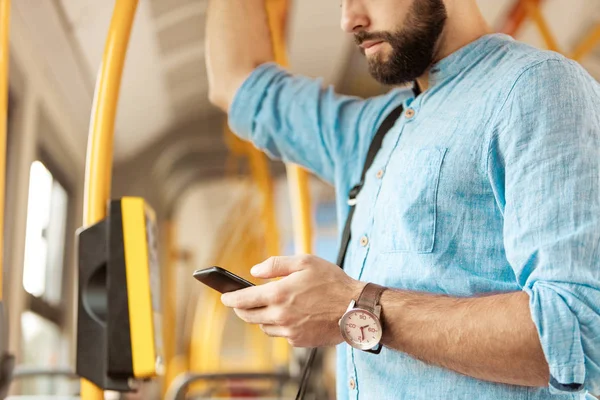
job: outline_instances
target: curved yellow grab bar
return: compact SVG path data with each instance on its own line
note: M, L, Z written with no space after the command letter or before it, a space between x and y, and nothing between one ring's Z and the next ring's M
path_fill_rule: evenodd
M525 5L528 13L530 17L533 21L541 34L547 48L549 50L557 52L561 52L559 46L551 31L547 22L541 11L540 7L537 3L532 0L525 0Z
M97 82L90 126L86 164L84 203L84 226L90 226L105 218L107 203L110 197L112 166L112 151L114 136L114 127L122 74L130 34L137 6L139 0L117 0L115 4L110 27L106 42L101 69ZM100 400L104 398L102 390L83 378L81 384L81 400Z
M571 56L571 58L577 61L580 61L592 51L600 41L600 22L592 30L589 34L585 36L583 40L577 45Z
M296 252L310 254L312 250L312 242L310 194L308 184L308 172L295 165L286 165L290 198L292 209ZM285 43L285 28L289 7L289 0L266 0L266 6L272 38L275 61L282 66L287 66L288 62ZM274 343L274 361L281 365L289 362L290 350L288 343L281 339L276 339Z
M3 258L3 239L5 192L6 160L7 123L8 113L8 76L9 52L10 8L11 4L10 0L0 0L0 229L3 229L0 233L0 301L3 301L3 275L4 271Z

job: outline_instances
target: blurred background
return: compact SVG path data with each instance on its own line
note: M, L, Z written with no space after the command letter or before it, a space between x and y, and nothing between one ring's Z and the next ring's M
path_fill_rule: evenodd
M203 318L203 288L190 277L194 269L217 265L243 272L274 253L294 254L293 194L289 192L285 165L275 161L257 161L255 153L225 130L225 116L208 103L204 48L206 0L141 0L138 7L124 70L115 131L112 196L143 196L156 212L162 261L175 271L165 304L171 307L172 355L180 355L181 370L205 371L212 368L193 358L198 334L197 321ZM9 344L19 365L66 367L74 365L75 261L74 230L81 226L86 147L96 77L100 66L114 2L89 0L15 0L11 6L7 192L4 261L7 270L5 280L10 321ZM291 72L322 78L325 85L333 85L339 92L368 98L387 91L369 76L363 56L358 52L351 37L341 31L339 1L330 0L291 0L286 27L286 40ZM578 60L593 76L600 80L600 0L533 0L533 13L521 0L479 0L482 11L493 28L540 48L552 48ZM333 189L314 177L309 177L313 253L334 262L339 240ZM219 370L239 369L241 350L271 344L257 337L229 315L220 336L226 345L218 355ZM13 384L13 394L76 394L79 383L62 378L33 378ZM322 379L331 399L334 395L333 352L327 352L322 361ZM149 382L137 398L156 398L161 389ZM271 365L267 356L261 356L241 369L267 368ZM271 350L257 350L270 355ZM268 219L276 224L262 223Z

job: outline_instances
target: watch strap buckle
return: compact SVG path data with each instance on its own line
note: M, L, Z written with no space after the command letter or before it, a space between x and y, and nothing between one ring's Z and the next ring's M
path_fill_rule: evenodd
M371 349L365 350L366 352L378 355L381 351L383 347L381 343L378 343L378 344L375 348Z

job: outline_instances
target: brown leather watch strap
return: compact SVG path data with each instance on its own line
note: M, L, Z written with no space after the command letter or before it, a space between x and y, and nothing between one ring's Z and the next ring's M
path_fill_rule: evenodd
M363 289L356 303L357 307L368 311L373 313L375 310L375 306L378 305L380 299L382 294L387 288L373 283L367 283Z

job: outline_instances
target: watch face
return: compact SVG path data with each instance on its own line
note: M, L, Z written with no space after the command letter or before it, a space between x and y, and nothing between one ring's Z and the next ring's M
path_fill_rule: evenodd
M378 318L373 314L365 310L356 309L348 312L343 316L340 322L341 333L346 341L352 346L359 349L364 350L372 349L378 345L382 336L382 329Z

